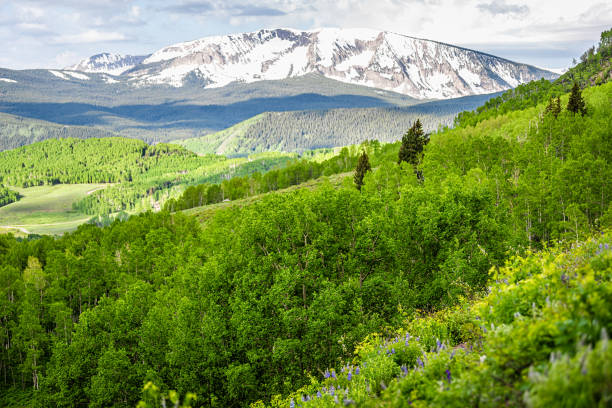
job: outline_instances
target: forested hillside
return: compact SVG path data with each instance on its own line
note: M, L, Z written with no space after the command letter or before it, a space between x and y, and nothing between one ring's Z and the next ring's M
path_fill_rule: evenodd
M142 385L149 380L165 390L197 393L197 406L246 406L259 400L278 406L300 405L299 395L322 395L309 405L333 403L329 386L341 387L339 398L371 405L434 404L498 406L500 402L521 406L545 401L547 389L566 389L558 373L587 361L593 391L580 391L600 402L608 376L597 363L608 361L602 329L612 330L609 314L609 254L596 243L571 254L568 266L560 260L541 274L535 267L542 264L528 253L553 241L580 239L611 227L612 106L612 83L583 90L586 115L567 111L568 95L561 97L561 113L547 112L545 104L484 120L476 126L433 133L415 170L410 163L397 164L397 143L366 177L360 192L349 177L338 190L330 185L283 194L269 194L251 205L220 210L201 228L193 218L177 213L142 214L102 229L89 225L63 237L18 241L3 235L0 256L3 348L0 357L4 405L77 406L133 406L141 397ZM407 331L420 339L380 342L372 332L394 339ZM526 254L526 261L514 260L517 266L494 272L514 254ZM552 351L568 354L544 366ZM527 383L529 369L543 374ZM595 351L575 346L580 338ZM466 304L469 299L482 299L483 306ZM338 369L323 383L328 368ZM354 387L349 381L369 380Z
M42 185L92 183L114 183L110 187L93 192L73 206L84 214L97 215L113 213L125 210L145 210L161 204L165 199L181 193L185 186L207 182L218 183L227 178L265 171L293 159L296 155L268 153L249 158L229 159L223 156L211 155L199 156L179 146L163 144L151 146L142 141L122 138L94 138L85 140L69 139L49 140L0 153L0 182L10 186L28 187Z
M570 91L575 82L582 88L590 86L604 84L612 80L612 29L601 33L599 44L585 51L580 58L580 62L566 72L553 82L546 80L534 81L520 85L488 101L474 111L468 110L459 114L455 120L455 126L465 126L474 125L485 119L492 118L511 111L530 108Z
M458 112L474 109L497 94L490 94L461 98L445 101L437 101L405 107L334 109L285 112L267 112L249 119L222 131L199 137L174 141L190 150L199 153L211 153L231 155L242 155L265 151L276 151L299 152L311 149L359 144L367 140L377 140L382 143L395 142L418 117L423 122L426 131L430 132L452 124Z
M82 139L96 137L111 137L117 135L111 131L95 127L77 126L67 126L49 122L0 113L0 151L13 149L22 146L48 139L71 138L78 138Z

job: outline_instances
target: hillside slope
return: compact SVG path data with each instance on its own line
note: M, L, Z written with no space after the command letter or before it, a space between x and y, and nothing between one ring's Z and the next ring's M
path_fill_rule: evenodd
M452 125L455 117L460 112L474 109L499 94L488 94L447 100L424 103L406 107L337 109L287 112L268 112L248 119L222 131L195 138L172 141L200 154L211 153L230 155L243 155L265 151L280 151L299 152L310 149L325 148L358 144L367 140L376 140L386 143L398 140L418 117L428 133L442 127Z

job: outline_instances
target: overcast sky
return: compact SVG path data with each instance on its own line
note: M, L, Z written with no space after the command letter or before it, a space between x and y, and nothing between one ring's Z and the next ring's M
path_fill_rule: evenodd
M450 43L486 52L513 60L550 68L565 68L588 47L597 42L600 32L612 27L612 2L595 0L292 0L177 0L0 0L0 67L17 69L63 67L100 52L111 52L136 55L147 54L170 44L208 36L258 30L262 28L289 27L299 29L311 29L320 27L371 28Z

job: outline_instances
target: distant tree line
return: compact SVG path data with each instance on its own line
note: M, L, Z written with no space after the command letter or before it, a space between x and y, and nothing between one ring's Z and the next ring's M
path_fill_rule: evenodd
M235 200L282 189L321 177L351 171L355 168L362 151L368 151L376 164L385 158L393 156L397 151L397 144L388 144L382 145L377 141L366 141L361 144L342 148L338 154L326 160L319 162L302 158L288 163L283 167L271 170L264 174L256 172L248 176L240 177L234 177L217 184L207 183L189 187L185 191L180 197L166 201L164 208L169 211L178 211L200 206L217 203L227 199Z

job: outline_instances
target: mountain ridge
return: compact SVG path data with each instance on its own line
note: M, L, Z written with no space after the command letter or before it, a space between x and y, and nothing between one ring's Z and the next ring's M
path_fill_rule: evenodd
M386 31L366 29L339 29L327 28L303 31L286 28L279 28L219 36L206 37L163 47L130 67L126 65L120 75L134 86L164 84L180 88L195 79L206 88L218 88L234 82L250 83L259 81L285 79L316 73L338 81L396 92L420 99L443 99L501 91L535 79L553 79L558 76L553 72L474 50L438 41L423 39ZM70 68L80 70L96 65L94 58L105 54L99 54Z

